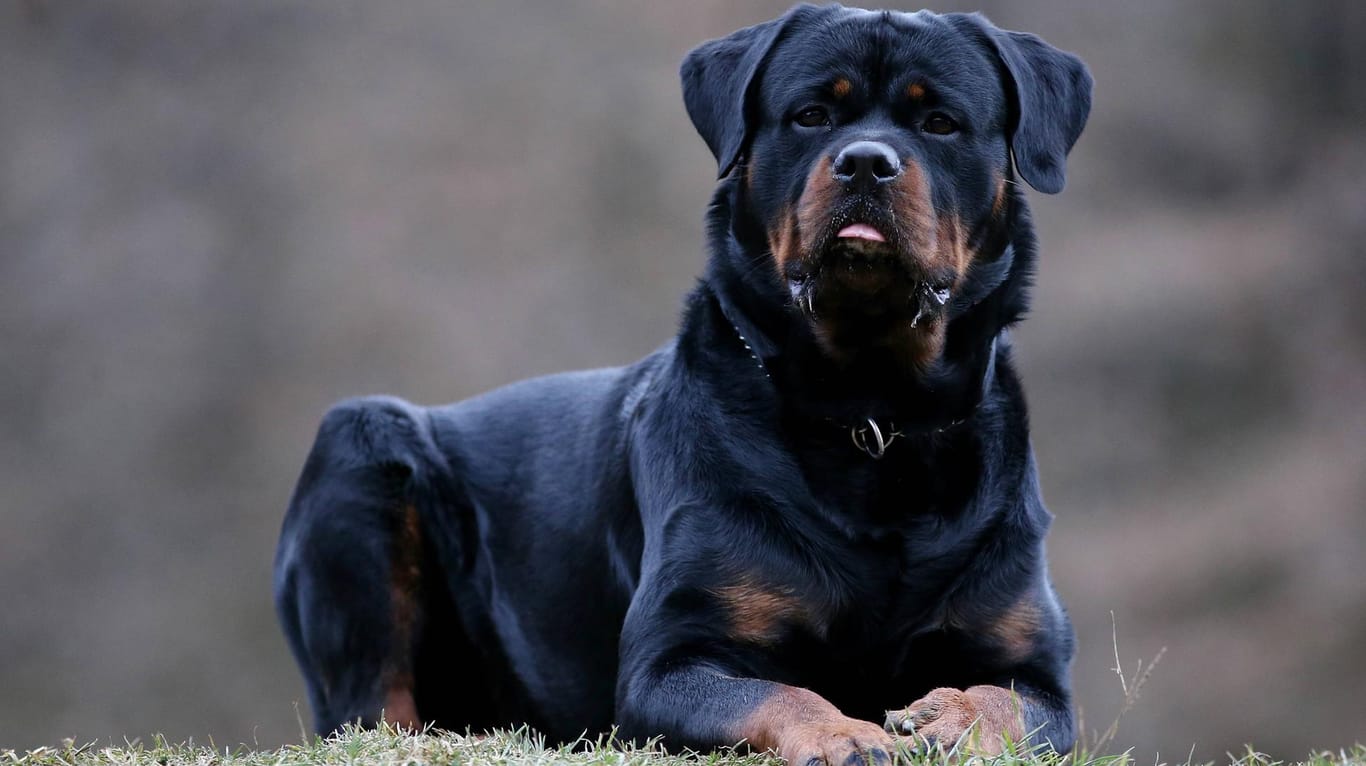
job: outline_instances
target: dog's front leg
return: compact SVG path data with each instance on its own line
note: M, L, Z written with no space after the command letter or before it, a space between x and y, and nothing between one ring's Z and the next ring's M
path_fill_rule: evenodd
M622 734L637 741L661 735L667 748L686 747L704 751L743 743L755 751L773 751L795 766L852 766L889 763L894 738L874 723L850 718L816 692L764 678L785 675L773 663L769 642L787 619L801 611L787 601L755 596L765 591L751 583L743 589L749 600L767 604L767 613L755 606L739 626L727 609L727 597L740 598L717 584L715 566L699 567L696 562L726 560L724 552L699 552L697 544L665 546L678 560L649 561L623 626L617 689L617 720ZM693 513L665 530L675 534L700 528L715 530L702 513ZM711 532L702 542L733 538Z
M903 709L888 712L886 727L893 734L936 742L946 749L959 745L965 751L986 755L1000 754L1008 741L1016 744L1045 745L1062 754L1070 751L1075 741L1075 720L1067 676L1075 644L1071 624L1046 579L1041 578L1025 588L1019 597L1002 599L979 591L965 591L953 627L960 632L961 651L973 656L976 669L988 669L964 678L961 688L935 688Z

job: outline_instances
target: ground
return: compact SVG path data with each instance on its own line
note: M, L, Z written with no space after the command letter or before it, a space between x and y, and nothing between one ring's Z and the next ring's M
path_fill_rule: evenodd
M703 755L666 755L658 747L622 748L606 739L550 750L524 732L504 732L486 737L469 737L452 734L411 735L392 731L365 731L349 729L331 738L314 738L276 750L258 750L245 747L223 748L208 744L172 744L160 739L147 743L135 741L120 746L66 742L59 747L44 747L23 753L0 749L0 766L352 766L406 766L452 764L475 766L742 766L781 766L781 761L771 757L726 752ZM1128 754L1098 756L1088 753L1062 757L1051 754L1010 753L991 759L969 758L971 766L1135 766ZM1275 761L1249 748L1243 755L1231 755L1218 763L1233 766L1279 766L1292 763L1308 766L1366 766L1366 746L1359 744L1350 750L1312 753L1299 762ZM923 766L948 760L943 752L928 756L898 755L898 766ZM1190 760L1175 760L1175 765L1196 766Z

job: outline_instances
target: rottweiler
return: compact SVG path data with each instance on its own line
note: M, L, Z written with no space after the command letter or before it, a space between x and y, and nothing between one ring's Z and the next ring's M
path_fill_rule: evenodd
M885 762L900 738L993 753L1026 740L1067 752L1075 740L1069 676L1075 634L1048 577L1043 540L1052 519L1041 497L1008 331L1025 313L1037 248L1020 180L1044 194L1062 190L1065 160L1090 113L1091 77L1081 60L1028 34L999 30L981 15L888 12L802 4L776 19L703 44L685 57L680 73L687 112L719 163L719 180L705 219L710 262L685 305L677 338L633 365L522 381L453 405L427 408L384 396L344 401L326 413L287 512L275 564L276 606L322 733L351 722L466 730L527 724L557 742L617 727L619 737L701 750L741 743L805 766Z

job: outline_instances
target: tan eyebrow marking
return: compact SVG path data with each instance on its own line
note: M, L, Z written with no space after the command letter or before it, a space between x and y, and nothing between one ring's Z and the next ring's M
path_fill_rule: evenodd
M837 98L844 98L852 92L852 84L849 79L841 77L835 81L832 87L832 93Z
M926 94L926 89L924 85L918 82L913 82L906 88L906 95L913 100L922 100Z

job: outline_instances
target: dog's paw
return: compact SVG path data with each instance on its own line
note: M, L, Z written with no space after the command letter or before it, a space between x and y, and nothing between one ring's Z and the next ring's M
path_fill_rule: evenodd
M902 710L888 711L884 728L888 733L913 739L917 747L926 748L941 746L946 750L957 747L966 752L983 755L997 755L1003 751L1007 737L1013 742L1020 742L1024 737L1022 700L1018 695L1004 688L992 686L974 686L964 691L950 688L937 688Z
M777 750L790 766L890 766L893 749L893 737L873 723L843 717L826 721L796 724L783 732Z

